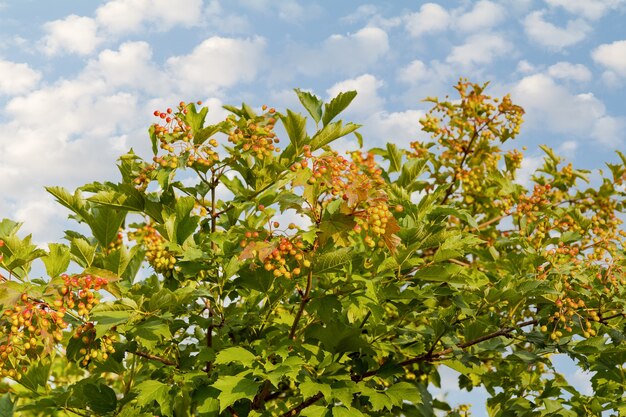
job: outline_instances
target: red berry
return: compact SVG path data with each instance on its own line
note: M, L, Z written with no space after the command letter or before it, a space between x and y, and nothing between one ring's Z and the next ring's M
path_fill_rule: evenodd
M154 116L158 117L160 115L160 111L159 110L155 110L153 114L154 114Z
M169 114L173 113L172 112L172 109L171 108L167 108L166 112Z
M166 113L161 113L160 112L159 117L162 119L166 118Z

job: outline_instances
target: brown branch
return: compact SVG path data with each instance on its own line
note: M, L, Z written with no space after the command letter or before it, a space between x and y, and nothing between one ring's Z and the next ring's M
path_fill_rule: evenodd
M263 385L260 391L255 396L252 401L252 407L251 405L252 410L257 410L263 407L264 404L269 397L272 385L270 381L266 380Z
M482 223L478 225L477 230L480 230L511 215L511 213L507 213L502 215L501 215L489 220Z
M227 407L227 410L231 413L232 417L239 417L237 413L232 406L228 406L230 407Z
M601 317L600 322L604 324L606 324L606 320L607 321L614 318L622 317L626 317L626 313L617 313L612 315L604 317Z
M397 363L397 366L402 367L417 363L437 360L442 357L453 352L456 349L464 349L488 340L501 336L505 336L515 330L526 326L538 324L538 319L528 320L528 321L487 334L467 342L457 344L454 348L452 347L436 352L428 352L422 355ZM365 378L376 375L382 369L380 368L359 375L355 375L351 378L357 382Z
M138 351L127 351L127 352L135 355L141 357L159 362L169 366L174 366L178 367L177 363L165 358L160 357L149 353L148 352Z
M298 405L294 407L285 413L280 416L282 417L292 417L296 416L304 409L315 403L323 397L323 394L320 392L315 395L309 398Z
M310 299L310 294L312 287L312 277L313 273L310 269L307 279L307 285L300 302L299 308L294 319L289 335L289 339L295 339L295 334L297 330L298 324L300 320L306 305Z

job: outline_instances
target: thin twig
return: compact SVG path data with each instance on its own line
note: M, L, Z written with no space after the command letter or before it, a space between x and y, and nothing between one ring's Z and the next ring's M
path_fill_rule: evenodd
M296 416L304 409L315 403L323 397L323 394L320 392L315 395L309 398L298 405L294 407L282 415L281 417L292 417Z
M310 270L307 277L307 285L305 290L302 296L299 307L293 322L289 335L289 339L295 339L295 334L297 330L298 324L300 320L306 305L310 299L310 294L312 287L312 278L313 274L312 270Z
M138 351L126 351L134 355L141 357L159 362L169 366L174 366L178 367L177 363L165 358L160 357L149 353L148 352Z

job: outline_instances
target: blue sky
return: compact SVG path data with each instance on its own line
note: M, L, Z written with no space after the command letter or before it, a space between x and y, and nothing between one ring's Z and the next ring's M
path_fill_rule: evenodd
M115 158L131 148L149 158L146 128L152 121L152 112L183 100L202 100L210 106L211 121L225 117L220 105L247 102L255 106L298 107L292 88L308 89L325 98L345 89L357 89L360 94L346 117L364 125L365 144L373 147L390 140L403 145L420 138L418 119L428 107L420 100L428 96L452 94L451 86L462 76L477 82L490 81L493 95L508 93L527 110L526 124L516 147L526 146L525 173L532 171L540 162L539 144L547 143L582 168L601 168L626 141L626 111L623 105L626 86L626 0L502 0L421 2L417 1L187 0L115 0L96 2L77 0L40 1L24 0L0 1L0 216L21 220L39 243L61 238L67 213L42 190L45 185L61 185L72 188L90 181L116 178ZM357 146L352 141L340 146Z

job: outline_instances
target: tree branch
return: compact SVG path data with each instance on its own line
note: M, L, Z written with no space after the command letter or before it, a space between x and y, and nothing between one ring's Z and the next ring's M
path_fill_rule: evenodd
M440 351L434 352L428 352L420 356L397 363L397 366L402 367L417 363L430 361L439 359L441 357L453 352L456 349L464 349L488 340L501 336L505 336L517 329L531 325L535 325L539 323L538 319L533 319L516 325L498 330L467 342L457 344L454 348L450 347ZM358 382L365 378L373 376L380 372L380 368L358 375L353 375L352 380Z
M297 330L298 324L300 320L306 305L310 299L310 294L312 286L312 276L313 272L310 270L307 277L307 285L305 291L302 296L301 301L289 334L289 339L295 339L295 334Z
M315 395L309 398L298 405L294 407L285 413L280 416L282 417L292 417L296 416L304 409L315 403L323 397L323 394L320 392Z
M135 355L141 357L159 362L169 366L174 366L178 367L177 363L168 359L164 358L151 354L147 352L139 351L127 351L127 352Z

